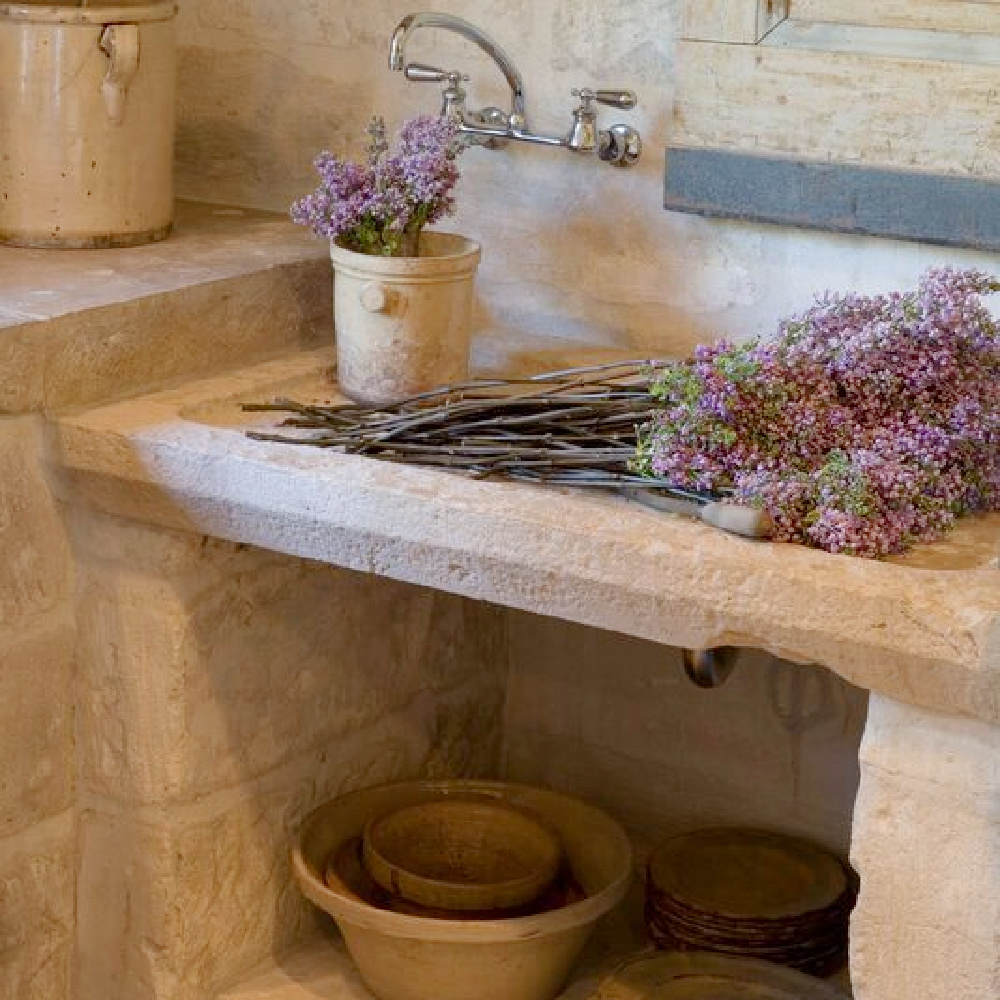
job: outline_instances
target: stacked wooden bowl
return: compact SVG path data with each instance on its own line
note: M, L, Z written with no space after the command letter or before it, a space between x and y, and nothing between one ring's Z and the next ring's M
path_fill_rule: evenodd
M846 961L849 919L856 900L856 877L834 854L808 842L763 831L734 829L709 829L675 837L656 850L650 859L647 878L646 923L654 943L663 950L702 951L777 963L814 976L833 975Z

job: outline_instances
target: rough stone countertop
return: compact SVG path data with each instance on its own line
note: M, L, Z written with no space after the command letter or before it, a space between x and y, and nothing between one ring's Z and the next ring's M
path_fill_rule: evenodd
M207 204L177 203L175 229L169 240L145 246L110 250L36 250L0 246L0 411L5 413L54 412L93 405L314 347L331 337L331 268L327 246L281 215Z
M26 323L50 320L71 314L181 289L259 271L265 258L269 266L298 262L307 257L325 259L328 255L326 244L314 239L282 215L217 205L177 202L173 234L166 241L125 249L70 251L36 250L0 246L0 330Z
M1000 515L966 520L947 540L891 562L877 562L730 536L691 518L656 512L609 493L480 481L452 473L249 439L243 429L263 416L242 414L239 403L287 396L304 401L336 399L329 352L312 352L61 418L51 426L50 459L59 468L69 498L121 515L377 574L674 645L696 648L723 645L759 647L794 661L821 663L857 685L918 706L1000 723Z

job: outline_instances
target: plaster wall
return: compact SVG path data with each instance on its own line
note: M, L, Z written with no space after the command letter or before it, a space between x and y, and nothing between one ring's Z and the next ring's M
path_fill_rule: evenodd
M742 651L731 679L721 689L701 690L686 679L679 650L639 639L518 612L509 613L510 667L505 728L505 768L511 779L551 786L599 804L624 820L642 845L651 845L672 834L704 826L742 824L779 830L816 839L846 857L859 778L858 756L869 696L823 668L790 664L758 651Z
M663 148L670 135L676 86L675 45L681 0L440 0L432 6L464 16L487 30L514 58L525 78L531 123L536 130L564 133L570 124L571 88L587 85L632 86L640 95L641 109L631 114L602 108L602 124L628 119L641 128L647 147L638 168L624 172L562 151L515 145L501 153L474 149L464 159L460 215L448 225L480 241L485 249L480 288L480 324L502 335L510 350L540 365L556 342L605 345L642 355L686 351L696 342L723 334L743 337L772 330L777 319L810 303L814 294L829 289L875 290L909 285L926 266L948 263L998 268L998 256L696 218L662 211ZM438 85L409 83L386 68L388 37L402 15L422 7L411 0L302 0L182 0L178 187L185 196L281 209L312 187L311 158L321 148L358 151L369 114L382 113L391 123L439 107ZM498 71L475 47L452 35L427 31L414 37L410 57L471 74L469 107L508 103Z

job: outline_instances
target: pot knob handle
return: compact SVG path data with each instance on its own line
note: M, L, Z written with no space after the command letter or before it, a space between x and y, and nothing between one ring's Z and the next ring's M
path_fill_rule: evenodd
M390 292L385 286L377 282L371 282L362 288L359 295L360 302L363 308L372 313L386 312L389 306Z
M125 117L127 92L137 72L139 64L139 30L137 24L110 24L105 27L100 39L100 49L110 58L110 65L102 84L102 90L109 119L114 125L123 124Z

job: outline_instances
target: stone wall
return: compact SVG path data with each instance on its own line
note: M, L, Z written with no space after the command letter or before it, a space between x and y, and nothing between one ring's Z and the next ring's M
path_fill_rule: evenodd
M861 877L861 894L852 924L851 966L856 998L919 998L926 1000L983 1000L1000 996L1000 728L982 722L956 718L900 704L873 694L870 719L861 752L861 786L857 804L852 859Z
M206 1000L258 962L309 932L314 916L290 881L287 860L293 830L307 809L347 788L416 774L495 774L499 761L505 664L502 620L493 608L190 535L167 535L87 515L70 498L61 510L51 487L60 456L47 453L44 414L259 359L264 354L310 347L330 285L319 259L271 220L249 221L245 232L202 240L193 224L165 245L122 253L120 271L98 268L108 255L49 259L5 249L8 282L0 292L0 364L6 413L0 416L0 993L4 1000ZM78 308L72 316L4 312L14 293L33 297L50 308ZM95 295L94 276L116 278L109 295Z
M150 529L112 518L76 512L72 530L79 558L81 858L80 862L78 1000L207 1000L257 963L307 935L315 917L291 880L287 856L294 830L306 811L349 789L420 775L493 775L498 768L505 672L502 619L497 609L439 593L218 541Z
M71 601L72 585L69 549L62 525L40 467L41 441L39 422L33 417L0 418L0 554L0 856L0 996L28 1000L60 1000L68 994L74 930L75 888L74 742L73 737L74 661Z
M793 665L758 652L744 651L730 680L718 690L699 690L685 676L679 650L603 631L515 612L510 613L510 670L505 739L506 769L514 780L542 783L583 797L621 817L645 846L677 832L701 826L747 824L812 837L846 856L850 842L852 814L858 785L858 749L866 718L867 694L822 668Z
M84 880L78 897L80 841L95 838L81 814L92 791L86 777L98 755L111 770L113 747L137 772L152 765L143 752L160 753L162 743L94 746L88 714L81 711L76 616L77 597L88 589L74 590L75 560L50 476L59 456L48 455L43 414L94 403L273 354L310 347L329 321L329 280L312 248L274 216L258 219L239 212L181 208L178 233L167 243L137 250L56 254L3 248L0 287L0 743L0 997L16 1000L66 1000L77 993L74 969L78 912L87 917L86 933L100 937L94 915L105 911L85 895L93 885ZM106 716L127 715L141 727L156 716L139 698L123 702L133 664L122 646L110 650L117 663L101 693ZM109 795L125 794L123 774L109 785ZM114 857L126 858L125 842L117 842ZM104 727L126 732L122 717ZM131 1000L129 994L111 990L100 995ZM155 678L149 678L148 698L156 700ZM104 594L104 609L116 597Z
M867 290L909 285L927 265L947 262L997 267L997 256L695 218L662 211L663 150L670 133L675 87L674 48L681 0L441 0L433 7L462 15L486 29L514 58L525 78L531 122L536 130L564 133L570 124L571 88L587 85L630 85L641 95L641 110L629 115L602 108L603 124L626 118L640 126L647 145L639 168L622 172L560 151L515 145L503 152L471 150L465 158L460 216L449 225L483 243L484 261L480 284L482 325L502 334L512 351L525 351L540 365L553 341L608 345L642 355L688 350L693 343L725 333L741 337L772 329L777 318L802 307L827 288ZM184 195L280 209L312 187L311 158L321 147L343 152L363 141L366 118L377 110L392 122L439 107L438 86L409 83L386 68L388 39L400 16L422 7L411 0L301 0L182 0L179 186ZM414 38L411 57L471 73L470 106L508 103L499 73L477 49L454 36L428 31Z

